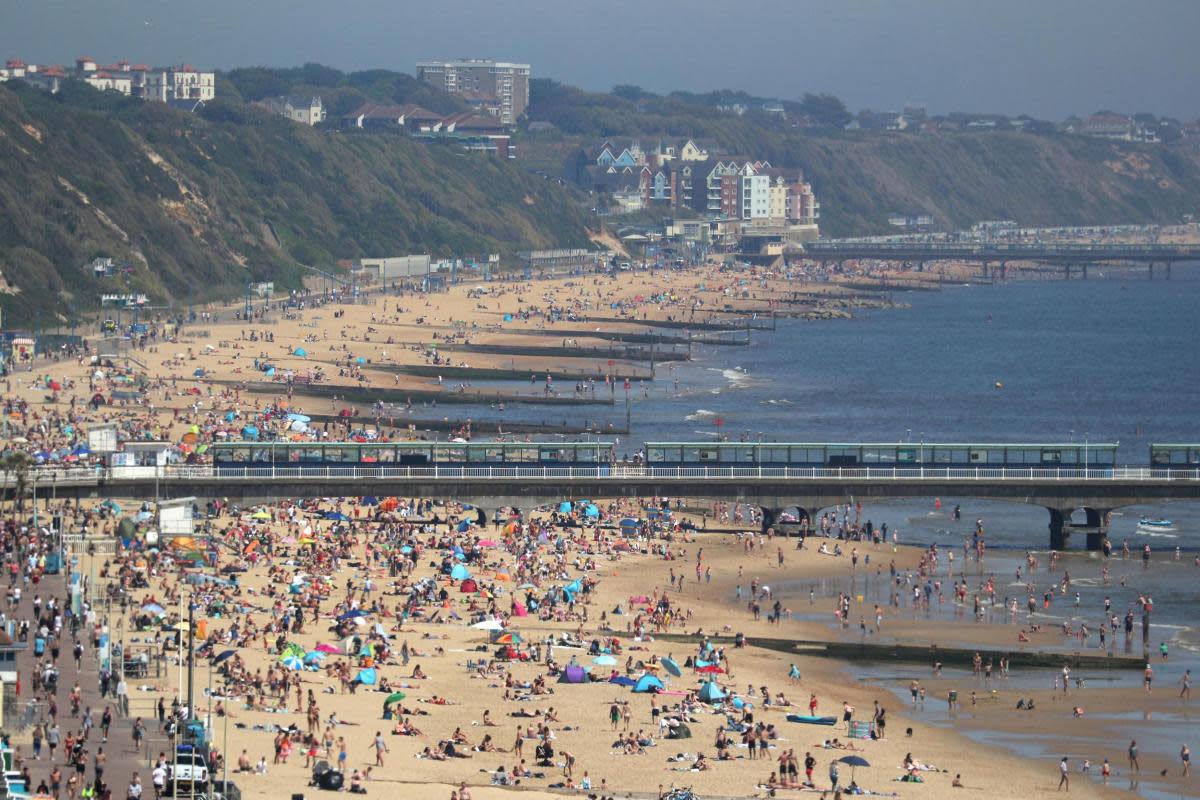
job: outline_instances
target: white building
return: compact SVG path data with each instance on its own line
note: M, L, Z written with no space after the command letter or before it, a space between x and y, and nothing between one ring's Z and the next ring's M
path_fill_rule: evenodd
M750 174L741 176L739 188L741 211L740 215L743 220L770 219L770 200L771 180L768 175Z
M74 78L102 91L112 91L142 99L161 102L182 101L206 102L215 98L215 73L200 71L190 65L154 68L144 64L132 64L123 60L111 65L102 65L89 55L76 58L73 71L58 65L27 64L20 59L8 59L0 73L0 81L19 79L52 93L59 91L62 79Z
M256 104L272 112L304 125L313 126L325 121L326 113L321 97L315 96L306 98L294 96L282 96L263 99Z
M215 73L200 71L190 65L184 65L177 67L155 68L147 76L143 99L164 102L171 100L198 100L206 102L215 98Z

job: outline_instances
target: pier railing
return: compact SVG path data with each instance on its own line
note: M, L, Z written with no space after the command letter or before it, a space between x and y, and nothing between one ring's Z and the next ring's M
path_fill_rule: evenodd
M495 465L466 465L446 464L414 466L389 464L337 466L325 465L226 465L130 466L30 470L24 477L25 486L48 491L55 485L116 484L149 480L239 482L342 480L382 481L411 480L455 482L464 480L601 481L620 482L634 480L688 481L775 480L793 481L966 482L1109 482L1132 483L1200 482L1200 467L1004 467L868 466L844 467L730 466L651 466L627 464L584 466ZM0 487L16 486L16 475L0 472Z

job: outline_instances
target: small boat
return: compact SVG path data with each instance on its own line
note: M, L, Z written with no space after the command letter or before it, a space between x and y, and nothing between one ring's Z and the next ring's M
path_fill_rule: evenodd
M786 718L791 722L831 726L836 724L837 718L833 716L815 716L796 714L789 714Z
M1173 528L1174 524L1172 520L1161 518L1153 518L1143 517L1139 519L1138 526L1141 527L1161 529Z

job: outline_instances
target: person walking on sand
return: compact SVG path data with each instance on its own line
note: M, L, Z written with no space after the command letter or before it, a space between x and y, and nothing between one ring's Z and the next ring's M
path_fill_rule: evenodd
M1138 748L1136 740L1132 740L1128 749L1128 754L1130 769L1140 773L1140 766L1138 760Z
M1181 679L1181 691L1179 696L1182 698L1190 699L1191 670L1187 669Z
M1065 755L1061 760L1059 765L1060 777L1060 781L1058 785L1058 790L1061 791L1065 788L1069 793L1069 766L1068 759Z
M1182 766L1182 774L1184 778L1189 777L1190 773L1190 747L1185 743L1181 748L1180 755Z
M384 763L383 757L386 752L389 752L386 742L382 736L380 731L377 731L374 738L373 745L375 752L375 765L382 767Z

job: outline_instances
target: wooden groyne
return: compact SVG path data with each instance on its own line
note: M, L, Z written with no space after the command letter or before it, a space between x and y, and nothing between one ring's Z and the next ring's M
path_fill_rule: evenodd
M799 640L752 636L745 639L748 645L795 655L822 656L850 661L918 663L929 665L940 663L945 666L972 667L975 654L979 654L985 662L990 659L995 663L1003 656L1013 667L1059 668L1068 664L1071 668L1141 670L1145 663L1139 656L1090 652L998 649L984 645L972 648L931 644L927 645L878 642ZM693 635L659 634L657 638L671 641L698 642L699 638ZM711 640L732 643L732 637L710 636Z

